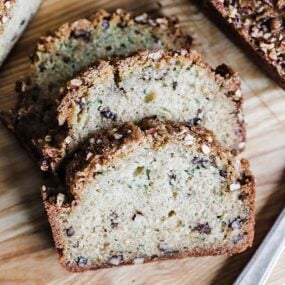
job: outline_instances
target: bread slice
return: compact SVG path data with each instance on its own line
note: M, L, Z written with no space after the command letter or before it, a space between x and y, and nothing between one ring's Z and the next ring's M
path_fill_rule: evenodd
M103 128L107 128L128 121L138 121L145 117L156 115L164 119L187 122L191 125L200 124L213 131L221 143L236 153L242 150L245 145L245 132L243 115L241 107L242 101L239 79L235 73L225 65L220 66L214 70L201 60L200 55L194 51L183 50L166 52L159 50L142 52L137 55L112 63L105 61L100 62L69 82L58 107L58 122L60 127L41 140L43 160L42 169L50 168L55 169L65 156L72 151L93 132Z
M60 86L72 78L74 74L98 59L114 56L126 56L139 50L159 48L166 49L177 49L190 46L191 38L182 34L175 21L168 18L151 19L145 14L134 17L119 8L116 12L111 13L101 10L88 19L81 19L74 22L65 24L48 36L40 38L36 48L31 69L31 76L25 80L18 82L17 87L19 93L19 101L16 107L7 113L2 114L2 119L7 127L14 132L25 147L32 153L32 157L38 156L37 139L46 136L49 129L56 124L55 102L58 98Z
M49 36L41 38L38 43L33 59L33 79L36 85L40 87L44 93L39 96L58 96L58 89L70 79L78 72L97 60L115 56L126 56L139 50L160 48L169 49L175 49L183 47L189 47L192 41L191 37L185 36L178 27L176 19L164 18L153 19L144 14L134 17L122 9L118 9L113 13L109 13L104 10L100 10L88 19L83 19L70 23L65 24Z
M2 0L0 3L0 63L1 66L10 51L20 36L31 19L38 9L42 1L43 0L30 0L28 1L24 0Z
M138 264L154 260L194 256L234 254L242 251L252 244L254 228L254 180L249 170L247 161L235 158L218 143L210 132L199 126L190 127L185 124L166 123L153 119L145 119L139 127L127 122L119 128L108 130L92 136L75 155L74 159L67 168L66 180L67 184L65 191L51 193L52 189L43 188L43 197L61 264L71 271L80 271L127 264Z
M205 3L205 10L220 26L230 37L243 47L250 57L271 77L285 89L285 67L284 58L285 54L284 45L284 36L285 32L284 17L285 0L281 0L273 1L274 0L263 1L259 0L249 1L236 1L208 0L203 2Z

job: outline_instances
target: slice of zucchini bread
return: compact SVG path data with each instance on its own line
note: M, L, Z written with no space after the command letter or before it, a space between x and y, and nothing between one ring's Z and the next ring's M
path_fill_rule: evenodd
M59 191L42 187L42 193L61 264L72 272L126 264L138 264L154 260L192 256L234 254L242 251L252 244L254 229L254 198L255 194L254 179L250 172L247 161L235 158L215 140L212 133L199 126L190 127L186 124L165 123L154 119L145 119L138 127L128 122L118 128L111 129L92 136L75 154L74 159L66 169L66 189Z
M208 0L204 1L205 9L220 26L224 30L227 32L231 39L235 39L237 43L241 45L250 56L265 72L275 80L285 89L285 23L285 0L253 0L249 1L235 0Z
M32 59L33 63L32 67L33 71L32 79L35 85L39 87L43 92L38 96L58 96L58 89L70 79L78 72L97 60L115 56L126 56L139 50L160 48L167 49L175 49L185 47L189 47L191 43L191 37L185 36L178 27L176 19L164 18L153 19L144 14L134 17L122 9L118 9L113 13L109 13L104 10L100 10L88 19L83 19L70 23L65 24L48 36L42 37L39 41Z
M1 0L0 3L0 65L1 65L20 36L31 19L38 9L42 1L43 0L31 0L27 1L23 0Z
M133 56L113 63L105 61L100 62L69 82L58 107L58 118L59 128L50 132L44 139L40 140L43 158L42 169L51 168L56 169L63 157L74 149L93 132L103 128L107 128L129 121L137 122L145 117L156 115L164 119L188 122L189 125L202 125L213 131L220 142L234 152L238 152L245 147L245 131L243 115L241 107L242 101L239 79L235 73L224 64L213 70L202 61L198 52L183 50L177 51L145 51Z
M81 19L74 22L65 24L48 36L40 38L32 60L31 75L26 79L18 82L16 87L19 93L19 100L16 108L2 115L2 120L17 136L24 145L34 154L38 151L33 145L38 138L45 136L47 131L55 122L55 101L58 97L60 86L72 78L74 74L99 59L114 56L126 56L139 50L158 48L167 49L175 49L190 46L191 40L188 36L183 35L177 25L173 20L166 18L151 19L145 14L134 17L119 8L116 12L111 13L101 10L89 19Z

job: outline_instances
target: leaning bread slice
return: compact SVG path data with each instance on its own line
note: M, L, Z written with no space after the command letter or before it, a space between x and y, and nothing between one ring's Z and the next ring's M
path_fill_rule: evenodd
M22 0L1 0L0 3L0 65L1 65L20 36L29 22L36 12L41 4L42 0L28 0L30 1Z
M43 187L43 195L57 250L61 262L69 271L79 271L126 264L137 264L154 260L192 256L234 254L242 251L252 244L254 225L254 180L249 170L247 161L235 158L218 143L210 132L199 126L190 127L185 124L164 123L154 120L145 120L139 128L131 123L126 123L118 129L108 130L94 136L75 154L75 158L67 168L67 189L63 192L52 193L50 189Z
M121 9L117 9L114 13L109 13L104 10L100 10L88 19L81 19L74 22L65 24L49 36L40 39L33 57L33 72L32 79L35 85L41 88L42 92L39 96L58 96L58 88L68 80L72 78L76 72L80 71L98 59L106 58L116 56L126 56L139 50L151 49L158 48L171 49L187 47L191 44L191 37L184 35L178 27L177 20L172 20L169 18L149 18L147 14L143 14L135 17Z
M55 124L55 103L59 94L59 88L74 76L74 74L99 59L114 56L126 56L139 50L159 48L166 49L176 49L189 47L191 42L188 36L183 35L176 22L168 18L161 18L151 19L145 14L134 17L119 8L116 12L111 13L101 10L88 19L81 19L74 22L65 24L48 36L40 38L34 55L30 78L17 83L17 89L19 93L19 102L15 108L6 113L2 114L2 119L7 127L14 132L22 143L34 157L38 151L36 144L37 139L46 135L48 130Z
M155 115L165 119L188 122L190 124L200 124L213 131L220 142L234 152L238 152L244 147L245 133L243 117L241 108L242 100L240 89L240 82L236 74L224 65L220 66L214 70L201 60L200 55L194 51L167 51L157 50L141 52L137 55L112 63L105 61L100 62L69 82L58 108L58 122L61 127L39 142L43 144L42 150L43 156L42 168L50 167L54 170L64 157L93 132L99 129L106 128L128 121L138 121L145 117Z

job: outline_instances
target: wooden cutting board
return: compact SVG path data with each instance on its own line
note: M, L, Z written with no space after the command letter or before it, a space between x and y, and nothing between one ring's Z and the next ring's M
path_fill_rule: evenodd
M168 261L75 274L64 271L58 263L46 217L40 197L40 187L45 179L31 161L12 135L0 125L0 284L127 284L232 284L270 228L284 205L285 189L285 92L266 76L234 45L187 0L162 0L159 6L155 1L123 0L112 1L102 0L46 0L0 71L0 110L6 110L14 104L16 97L14 91L14 82L23 75L27 74L29 65L28 55L32 53L37 38L48 30L53 29L64 22L87 16L99 8L113 9L121 7L137 13L148 12L154 15L160 14L178 16L183 30L195 38L194 48L200 51L206 60L215 66L224 61L240 73L245 101L244 107L248 126L248 143L246 151L243 155L249 159L257 181L256 214L256 234L253 248L233 257L207 257ZM280 285L285 283L285 252L270 277L268 284Z

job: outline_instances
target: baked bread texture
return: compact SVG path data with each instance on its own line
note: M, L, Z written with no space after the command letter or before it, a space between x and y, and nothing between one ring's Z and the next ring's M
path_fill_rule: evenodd
M237 0L228 1L222 0L206 0L205 11L219 24L222 29L226 31L230 38L235 40L238 44L242 46L252 59L271 77L285 89L285 43L284 39L285 31L284 19L285 13L285 4L284 0L266 0L268 1L258 0L247 1Z
M10 51L31 19L38 9L42 1L43 0L28 0L30 1L22 0L1 0L0 3L0 64L1 66Z
M93 136L76 152L72 161L66 168L66 188L50 189L43 187L42 193L60 261L63 266L70 271L80 271L127 264L138 264L155 260L193 256L234 254L242 251L252 244L254 229L254 198L255 194L254 179L249 170L247 161L235 158L215 140L213 134L202 127L160 121L156 119L144 119L139 128L131 123L125 123L120 127L101 132Z
M79 71L99 59L114 56L127 56L139 50L159 48L166 49L177 49L190 46L191 38L182 34L177 25L177 21L166 18L151 19L145 14L134 17L119 8L116 12L111 13L101 10L88 19L81 19L74 22L65 24L49 35L40 39L38 43L32 60L31 75L26 79L19 82L16 87L19 93L19 100L16 108L2 115L2 119L7 127L13 131L34 158L38 154L37 143L38 139L46 136L48 130L56 124L56 101L60 93L59 89Z
M156 115L161 118L169 120L186 122L190 125L202 125L214 132L218 140L232 151L236 153L241 151L245 145L245 131L243 115L241 107L242 101L239 78L231 69L224 65L212 69L202 61L198 52L183 50L177 51L165 51L161 50L145 51L131 57L113 62L101 61L70 81L59 102L58 111L58 120L59 128L50 132L44 139L38 141L41 145L43 160L41 169L56 169L64 157L71 152L94 131L118 125L128 121L138 122L145 117Z

